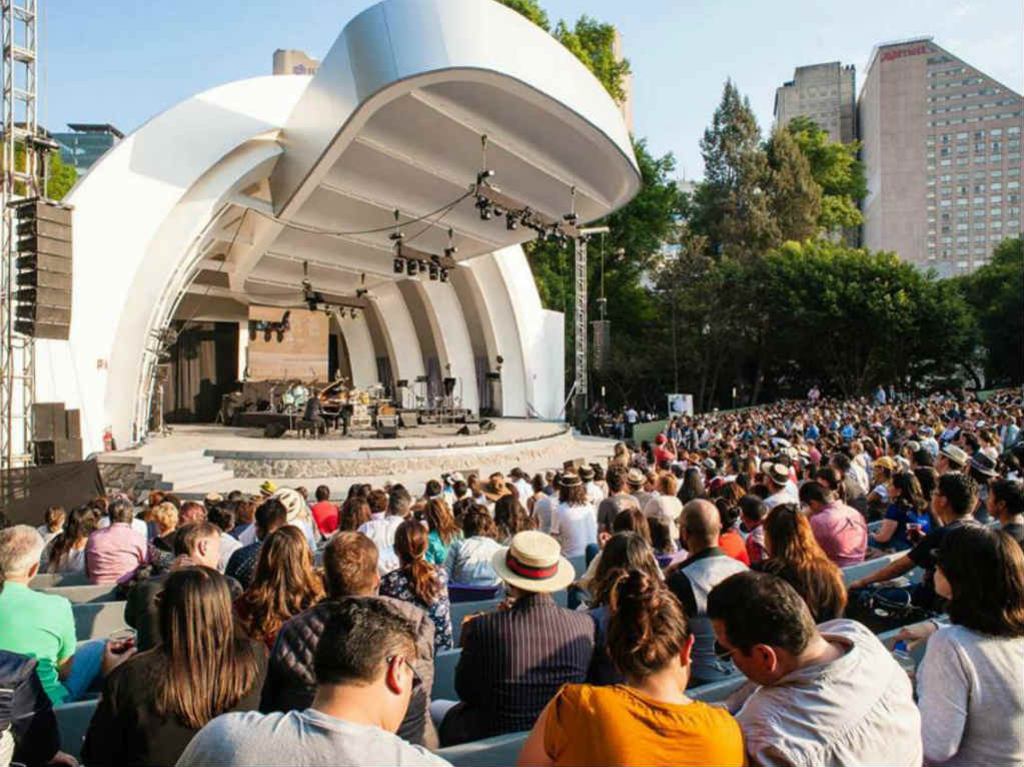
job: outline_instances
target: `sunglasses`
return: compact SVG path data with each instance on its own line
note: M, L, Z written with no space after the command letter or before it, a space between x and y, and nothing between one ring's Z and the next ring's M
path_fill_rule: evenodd
M423 685L423 680L411 663L403 656L390 656L385 659L389 666L399 659L403 664L407 666L411 673L413 678L411 689L415 690L419 688Z

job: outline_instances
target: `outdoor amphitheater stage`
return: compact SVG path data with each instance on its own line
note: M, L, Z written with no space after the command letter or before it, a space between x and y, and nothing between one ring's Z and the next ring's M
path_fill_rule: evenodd
M560 466L566 461L606 462L612 453L613 441L575 434L566 423L525 419L495 418L493 431L467 435L456 434L462 425L423 425L413 430L403 430L397 438L381 439L368 432L342 436L336 431L316 439L298 437L293 431L278 439L264 438L262 429L206 425L175 425L167 435L151 436L144 444L133 449L102 454L100 461L110 467L120 464L154 480L157 486L189 496L214 491L224 493L232 489L255 493L268 478L281 486L303 485L311 490L320 483L330 486L334 496L343 495L354 481L378 484L401 482L418 493L428 479L438 477L445 472L477 473L506 472L517 466L530 473Z

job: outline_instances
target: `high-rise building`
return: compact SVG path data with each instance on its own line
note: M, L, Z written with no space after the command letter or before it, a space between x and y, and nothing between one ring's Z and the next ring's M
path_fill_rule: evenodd
M820 127L828 132L832 141L847 143L857 138L856 109L855 69L852 65L842 66L839 61L799 67L795 69L793 80L786 82L776 90L774 113L776 124L785 127L794 117L801 116L810 118Z
M277 49L273 55L273 75L290 75L294 74L305 75L312 75L316 73L320 64L319 60L309 57L304 51L296 50Z
M110 124L97 124L75 123L67 125L71 132L52 133L52 137L60 146L61 161L74 167L81 173L87 170L108 150L125 137L122 132Z
M904 260L947 276L967 272L987 262L997 242L1021 232L1021 130L1024 101L1022 96L926 38L877 46L872 56L858 104L859 130L869 193L863 202L863 243L867 248L894 251Z

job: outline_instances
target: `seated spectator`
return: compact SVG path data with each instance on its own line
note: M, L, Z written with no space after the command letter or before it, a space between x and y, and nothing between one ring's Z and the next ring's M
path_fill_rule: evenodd
M932 610L941 607L941 600L936 597L934 587L935 557L945 536L960 527L979 524L971 516L977 500L977 486L973 479L962 473L954 471L943 474L939 478L931 500L931 511L942 524L933 528L919 543L904 556L869 575L861 578L848 586L850 591L880 582L892 580L918 567L923 568L925 572L921 583L912 590L913 603L924 609Z
M114 501L122 501L133 509L130 522L131 528L148 541L153 536L150 527L144 519L135 516L133 506L129 498L122 493L109 500L105 498L94 499L90 504L97 512L99 529L103 529L110 526L112 519L110 511ZM161 500L166 499L177 507L176 496L161 493L157 495Z
M257 509L254 523L255 535L255 541L238 549L230 558L224 574L238 581L243 587L247 587L251 582L258 558L260 547L263 541L272 533L287 524L287 512L280 500L273 498L268 498Z
M148 650L160 643L159 622L159 601L169 572L187 567L200 566L215 569L219 559L220 534L217 528L209 522L182 527L175 539L174 557L167 570L153 572L146 568L140 569L128 588L125 610L125 622L137 630L136 647L140 652ZM242 588L234 578L228 578L233 598L241 594Z
M179 513L179 526L208 521L208 512L204 503L197 501L189 500L181 503Z
M606 490L597 482L597 472L594 466L582 465L579 469L579 475L584 484L585 489L588 501L596 508L603 501L606 496Z
M339 522L339 508L330 501L330 488L325 485L319 485L315 491L316 503L312 506L311 511L317 527L322 535L329 536L337 530Z
M369 504L365 497L354 497L346 500L341 507L339 514L339 518L338 531L349 531L354 532L371 519L371 512Z
M415 693L397 734L410 742L433 747L437 744L436 732L427 712L433 675L434 643L434 624L424 611L409 603L376 595L380 578L378 572L378 551L373 542L360 533L344 531L336 534L328 543L324 551L324 564L327 599L286 622L280 629L269 662L267 678L262 695L260 710L265 712L304 709L313 704L316 687L313 665L315 653L327 620L337 604L352 598L372 599L385 605L413 626L416 639L416 654L411 663L424 684Z
M484 507L474 505L464 513L462 520L462 532L464 537L456 538L450 546L445 564L449 583L453 584L475 586L495 586L501 583L491 564L494 553L502 548L501 544L496 540L497 532L493 519Z
M524 530L533 529L533 522L518 498L512 493L499 498L494 505L494 517L499 541L506 546L514 535Z
M726 579L710 592L707 608L722 656L728 657L751 682L728 699L728 706L740 723L751 764L800 766L880 764L916 767L922 763L920 720L909 678L878 639L866 628L855 621L835 620L815 627L813 617L801 595L781 578L758 572L743 572Z
M230 593L225 577L209 567L190 567L174 571L167 578L159 605L159 626L162 642L152 650L134 654L131 648L122 653L127 659L107 677L99 703L88 728L82 752L83 762L91 766L174 766L196 732L217 715L233 710L256 709L267 659L262 647L234 635Z
M302 531L295 527L287 525L270 534L261 547L252 581L243 594L233 601L240 629L251 639L264 642L268 649L272 648L280 626L286 621L320 601L324 594L322 580L313 568L312 555Z
M719 547L729 556L749 566L750 562L745 543L738 530L738 526L740 515L740 508L725 498L720 498L715 501L716 508L718 509L722 532L719 537Z
M574 578L573 566L559 554L559 544L551 537L536 530L518 533L508 548L495 553L492 563L512 600L511 607L475 617L464 625L462 632L462 651L455 675L455 687L461 702L437 701L430 714L441 723L441 745L451 745L530 728L548 702L564 684L585 682L594 647L594 624L588 615L558 607L550 595L566 587Z
M680 519L680 530L682 541L690 556L685 561L675 566L666 583L680 601L694 639L691 657L690 686L718 681L735 672L730 664L719 659L714 652L714 634L706 612L708 594L721 581L733 574L748 569L744 564L726 554L718 545L721 525L718 509L709 500L697 499L687 503Z
M768 557L764 542L764 531L763 524L764 518L767 513L761 498L752 493L748 493L739 500L741 518L740 529L742 533L746 533L745 545L749 561L753 565Z
M411 518L400 525L395 534L395 550L399 557L400 567L384 576L380 582L379 591L381 595L409 602L426 611L435 625L435 651L451 649L453 645L450 605L447 589L448 579L444 568L430 564L425 558L428 535L422 524Z
M272 496L282 503L286 511L286 524L298 528L304 535L311 550L315 549L320 534L315 525L310 508L304 496L298 490L289 488L281 488Z
M561 478L559 494L559 503L553 514L550 533L561 545L563 557L571 558L583 556L588 545L597 543L597 526L596 509L587 501L585 489L577 475L565 472Z
M603 532L610 533L613 521L619 512L627 508L635 508L639 509L639 505L634 497L628 492L626 480L628 470L628 466L613 464L606 473L609 495L598 504L597 514L599 529ZM540 530L547 531L545 527L541 523Z
M98 521L96 512L88 505L73 509L69 514L63 531L50 541L44 549L41 561L41 572L57 574L85 574L85 550L89 535L97 529Z
M861 563L864 559L867 547L868 535L867 524L863 515L855 509L841 502L830 492L817 482L806 482L799 488L799 502L807 507L810 526L813 536L827 557L839 567L844 567Z
M424 516L429 532L426 559L430 564L439 565L444 565L447 559L449 550L454 541L460 537L462 533L447 504L442 498L433 498L428 501L425 508Z
M562 688L541 714L519 756L519 765L731 765L738 767L746 763L740 726L725 710L686 697L693 639L678 601L654 575L635 570L619 572L610 593L611 619L608 631L608 652L626 683L605 687L569 684Z
M0 650L0 687L5 693L0 699L0 765L14 764L35 767L50 764L76 766L77 762L73 757L60 751L60 737L52 704L37 675L37 661L25 655Z
M1024 483L1018 480L998 479L990 482L987 500L988 511L991 517L999 522L1000 529L1009 535L1024 548Z
M149 551L146 537L133 528L134 512L131 503L125 498L116 498L109 504L108 511L110 523L106 528L102 526L91 534L86 545L85 554L86 573L91 583L125 583L133 577L137 569L149 561Z
M361 599L325 604L314 660L316 692L309 709L263 714L229 714L213 720L193 739L178 763L182 765L221 765L225 767L246 767L263 765L286 754L289 765L448 765L444 760L396 735L418 690L425 686L415 669L418 636L414 626L379 601Z
M1024 765L1024 688L1019 677L1024 666L1024 554L1007 534L978 526L965 526L944 537L938 559L935 582L938 595L948 600L948 614L953 625L939 628L932 622L905 629L900 638L921 639L932 633L917 674L925 763L949 765Z
M842 617L847 601L847 595L841 571L825 554L814 538L808 520L792 504L781 504L770 511L764 523L766 547L769 557L757 565L757 570L778 576L789 583L803 598L817 623ZM810 482L807 486L820 487Z
M35 528L25 525L16 525L0 531L0 649L34 658L37 662L36 672L45 691L54 705L79 700L103 671L105 640L77 643L74 619L70 602L66 598L33 590L28 584L38 572L43 542Z
M377 545L379 554L378 565L381 576L399 568L399 561L394 549L395 534L398 528L410 514L411 499L400 494L388 494L381 490L373 490L368 497L371 513L370 520L358 528L358 532L364 534Z
M36 528L44 540L44 545L48 544L58 535L62 532L67 516L65 510L62 506L52 506L46 509L44 516L44 524Z
M599 549L591 558L584 573L570 588L576 588L593 595L593 584L601 564L603 549L615 534L625 532L634 532L640 535L651 549L651 554L656 567L661 573L653 546L652 523L659 523L658 520L647 518L638 508L629 507L618 514L612 524L611 533L599 533Z
M615 532L594 561L599 562L590 585L589 613L594 620L596 627L594 652L587 680L596 685L617 684L625 679L608 654L607 641L612 593L622 577L632 572L642 572L660 582L664 580L650 545L640 532ZM631 514L642 515L635 510L620 511L620 518L628 519Z
M770 511L774 506L784 503L798 503L798 492L795 484L791 481L788 465L778 461L764 462L760 466L769 494L763 501L766 511Z
M670 529L676 527L678 518L682 512L683 504L676 495L678 491L678 483L676 479L671 473L666 472L658 475L654 484L655 493L642 508L643 514L649 518L658 520Z
M240 498L235 501L236 505L236 527L231 531L231 535L243 545L248 545L240 540L254 527L255 513L258 507L257 503L252 498ZM232 497L229 493L229 501Z
M156 535L149 544L152 548L149 557L150 561L156 564L159 569L166 569L173 557L175 533L178 528L179 516L179 509L169 502L163 502L150 511L150 520L155 526Z
M928 502L924 496L917 478L912 472L894 472L887 492L889 503L879 530L870 536L869 543L872 547L900 551L908 550L930 531L931 518L928 512Z
M231 556L234 552L241 548L241 543L230 533L235 527L236 520L235 511L237 504L230 502L223 502L212 505L208 513L208 521L216 526L220 531L220 540L219 557L216 567L221 573L225 572Z

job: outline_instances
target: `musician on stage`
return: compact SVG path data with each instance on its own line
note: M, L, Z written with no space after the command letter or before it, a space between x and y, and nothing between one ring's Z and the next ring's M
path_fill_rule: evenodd
M308 398L305 405L303 420L311 423L315 426L317 433L322 435L326 433L327 427L318 393L314 390ZM347 421L345 424L345 432L347 435Z

